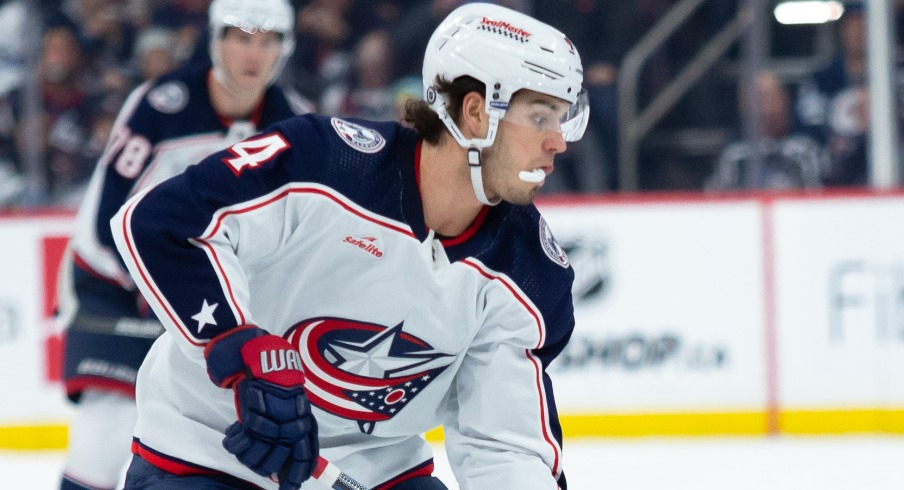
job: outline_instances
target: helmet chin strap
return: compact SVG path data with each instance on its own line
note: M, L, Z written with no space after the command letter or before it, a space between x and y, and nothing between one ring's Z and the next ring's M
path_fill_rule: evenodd
M482 149L491 146L495 139L499 120L505 112L494 109L490 111L487 137L482 139L477 138L469 139L464 136L446 110L444 104L438 104L437 113L459 145L468 149L468 163L470 170L470 178L473 190L478 201L485 205L494 206L500 203L502 199L489 200L485 192L482 176L482 164L481 159Z
M472 184L472 188L478 201L485 205L494 206L500 203L501 199L490 201L486 195L482 180L481 150L473 147L468 149L468 162L470 170L470 179Z

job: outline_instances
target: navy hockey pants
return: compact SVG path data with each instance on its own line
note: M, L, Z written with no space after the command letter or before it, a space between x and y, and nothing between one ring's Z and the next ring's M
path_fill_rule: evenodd
M133 455L131 463L127 471L124 490L163 490L175 488L189 490L256 490L261 487L225 474L209 475L181 476L166 472L152 465L144 459L137 455Z
M255 485L227 475L181 476L165 472L152 465L139 456L134 455L128 470L124 490L169 490L176 488L183 490L251 490L260 488ZM447 490L446 486L438 479L434 477L415 477L392 487L392 490Z

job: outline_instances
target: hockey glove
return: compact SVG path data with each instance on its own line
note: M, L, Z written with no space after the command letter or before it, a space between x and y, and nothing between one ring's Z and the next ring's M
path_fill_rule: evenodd
M243 326L214 338L205 349L208 373L212 381L219 386L234 389L238 421L226 430L223 446L242 463L258 474L267 477L276 477L280 483L280 490L296 489L312 475L319 452L316 422L311 412L311 407L302 386L304 379L298 352L284 339L254 326Z

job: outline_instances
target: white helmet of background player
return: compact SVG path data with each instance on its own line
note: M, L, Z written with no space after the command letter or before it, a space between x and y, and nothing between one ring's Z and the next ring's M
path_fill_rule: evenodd
M462 147L469 148L472 182L478 199L487 204L479 168L479 150L492 145L496 135L499 120L504 117L513 94L519 90L526 89L556 97L569 102L570 108L560 122L562 134L566 141L578 141L586 128L589 112L586 95L582 89L583 71L579 53L563 33L548 25L521 13L496 5L484 3L468 3L451 12L436 30L428 43L423 66L424 97ZM486 110L489 116L489 129L485 138L466 138L446 110L446 101L434 86L438 76L450 81L466 75L483 82L486 87Z
M287 0L213 0L209 8L210 52L215 75L222 78L222 63L219 43L227 27L236 27L247 33L252 34L259 32L276 32L282 35L281 50L269 80L271 82L278 77L295 47L294 27L295 21L295 14L293 8Z

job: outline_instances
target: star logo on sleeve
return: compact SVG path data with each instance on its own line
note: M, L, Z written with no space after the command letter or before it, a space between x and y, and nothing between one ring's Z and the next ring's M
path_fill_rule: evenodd
M213 315L214 311L218 307L218 303L210 305L205 298L200 312L191 317L192 319L198 322L197 330L199 334L205 326L209 324L214 325L218 325Z

